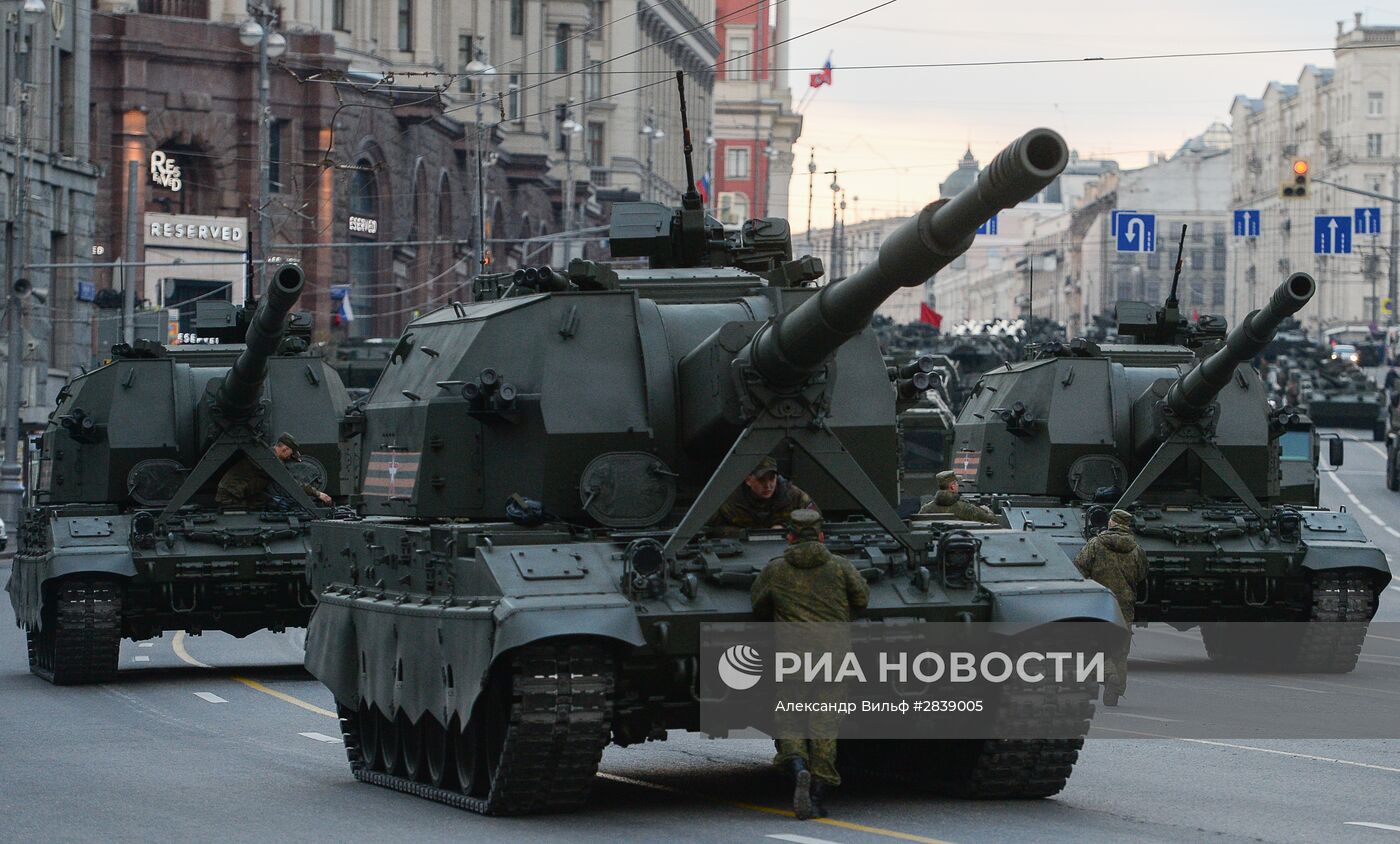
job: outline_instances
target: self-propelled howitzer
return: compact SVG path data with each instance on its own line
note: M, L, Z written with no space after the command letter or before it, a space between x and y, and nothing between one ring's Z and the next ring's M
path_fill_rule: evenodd
M292 313L305 281L298 265L285 265L273 273L268 292L256 308L200 301L194 328L201 342L167 346L148 338L115 349L112 363L75 378L62 390L43 436L30 506L26 511L8 589L18 624L28 632L31 670L58 685L109 681L115 676L120 638L147 639L168 630L220 630L241 636L259 629L305 625L314 599L305 581L307 515L319 509L302 490L305 482L334 494L339 492L338 423L349 401L336 373L309 349L310 315ZM218 507L214 491L224 472L241 459L262 467L281 506L269 499L268 512ZM284 465L274 457L270 444L285 431L300 442L302 461Z
M751 220L731 236L688 194L679 210L643 202L615 207L610 242L615 257L646 256L648 270L577 260L564 272L518 272L479 279L476 303L452 305L411 322L370 398L344 420L345 452L355 456L365 519L315 522L311 579L320 599L308 631L306 665L332 692L339 706L351 767L359 779L487 813L519 813L582 808L606 743L630 744L698 726L701 624L751 619L750 588L762 567L786 546L782 533L763 524L721 536L706 525L762 458L771 456L826 512L828 542L871 582L870 615L877 619L1116 620L1109 594L1083 579L1051 539L898 517L896 386L868 326L871 311L897 288L918 285L966 248L981 220L1042 190L1064 166L1069 154L1058 134L1038 129L1001 156L966 197L929 206L883 245L875 264L843 281L819 288L820 262L793 258L785 220ZM869 749L868 769L905 772L925 764L930 787L987 796L1044 796L1063 786L1080 744L1076 738L1025 743L971 742ZM1081 736L1092 708L1087 694L1070 691L1013 704L1024 691L1005 691L1005 712L1030 712Z
M1148 556L1150 573L1135 610L1138 622L1165 621L1184 627L1201 624L1212 657L1244 657L1241 644L1221 621L1368 621L1390 576L1384 556L1348 514L1298 506L1281 486L1282 440L1293 428L1284 411L1271 409L1264 384L1249 362L1268 345L1282 320L1303 308L1317 289L1312 277L1298 272L1277 288L1267 303L1224 337L1224 320L1206 316L1188 324L1170 300L1165 308L1127 301L1118 304L1119 335L1141 342L1100 346L1083 340L1044 346L1033 359L985 373L956 422L953 465L965 487L995 497L1011 524L1055 536L1067 553L1074 554L1105 524L1111 506L1134 510L1136 537ZM1289 639L1272 643L1281 667L1342 672L1355 666L1364 625L1290 625Z

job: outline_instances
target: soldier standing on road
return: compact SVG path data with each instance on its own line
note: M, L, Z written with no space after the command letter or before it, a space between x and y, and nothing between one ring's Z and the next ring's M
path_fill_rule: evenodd
M271 481L270 476L250 458L245 455L225 472L218 484L216 494L216 503L223 507L239 507L249 509L261 509L269 503L267 489ZM273 446L273 452L282 463L300 461L300 448L290 433L283 433ZM301 487L307 495L325 505L332 504L332 498L309 483Z
M934 497L933 501L921 508L920 514L949 514L960 520L996 524L1000 523L999 518L986 508L961 499L959 491L956 473L950 469L936 475L940 490Z
M719 529L716 533L737 533L739 528L757 529L782 528L793 511L800 509L818 509L810 496L790 481L779 475L776 461L770 456L763 458L742 484L724 503L711 521L711 525Z
M1074 563L1082 574L1106 587L1115 597L1129 630L1119 651L1110 656L1103 700L1105 706L1114 707L1126 691L1127 663L1136 598L1137 584L1145 580L1148 573L1147 557L1135 540L1132 530L1133 514L1120 509L1113 509L1108 527L1088 542L1075 558Z
M869 586L850 562L825 548L822 515L814 509L798 509L792 512L788 524L788 547L782 556L771 561L755 581L751 594L754 613L760 620L793 623L846 623L868 606ZM823 804L827 790L841 784L835 764L839 715L820 714L805 718L803 725L778 725L774 765L789 772L794 780L794 811L799 819L826 816ZM791 727L806 728L806 732L790 733Z

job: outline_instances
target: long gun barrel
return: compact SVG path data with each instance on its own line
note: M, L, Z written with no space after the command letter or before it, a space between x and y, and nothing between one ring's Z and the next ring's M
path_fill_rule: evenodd
M305 283L304 273L298 264L288 264L281 267L273 274L266 293L256 310L247 330L245 341L246 346L222 380L216 396L216 404L226 418L246 418L258 408L262 386L268 371L267 362L276 352L285 334L286 318L299 299Z
M968 249L978 228L998 212L1032 197L1051 184L1068 163L1069 151L1062 137L1051 129L1040 128L1030 131L1000 152L969 187L950 200L932 203L893 232L882 244L875 261L846 279L828 284L816 295L762 329L749 344L747 357L768 385L790 388L803 382L838 347L866 327L879 305L901 288L920 285Z
M1264 308L1253 311L1229 333L1224 346L1172 384L1167 394L1166 403L1172 413L1181 418L1192 419L1200 416L1230 380L1238 366L1249 361L1262 352L1273 339L1282 320L1296 313L1309 302L1316 291L1315 279L1305 273L1295 273L1276 289Z

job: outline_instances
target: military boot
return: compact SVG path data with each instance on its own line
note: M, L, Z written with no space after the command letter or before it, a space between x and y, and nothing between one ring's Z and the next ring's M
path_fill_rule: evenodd
M789 769L794 779L793 808L796 818L800 820L806 820L815 817L813 810L812 789L812 781L811 776L803 760L799 758L792 758L789 763Z
M822 818L827 816L825 805L826 800L829 796L831 787L824 783L818 780L813 780L811 784L811 793L810 797L813 815L813 817Z
M1103 697L1103 705L1106 707L1117 707L1120 699L1120 695L1117 691L1105 690Z

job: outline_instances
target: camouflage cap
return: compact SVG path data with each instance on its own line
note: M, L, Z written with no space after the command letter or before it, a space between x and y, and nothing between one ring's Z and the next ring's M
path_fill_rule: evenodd
M945 470L937 474L936 478L940 490L945 490L950 488L953 483L957 481L957 475L955 471L951 470Z
M290 433L284 432L278 438L277 443L289 447L292 451L293 456L299 458L301 454L299 445L295 439Z
M787 530L800 540L818 540L822 534L823 526L823 516L816 510L807 508L794 510L788 517Z
M761 477L770 473L775 474L779 471L776 460L770 456L765 456L750 473L757 477Z
M1116 524L1130 527L1133 523L1133 514L1128 511L1120 509L1113 509L1110 515L1110 524Z

